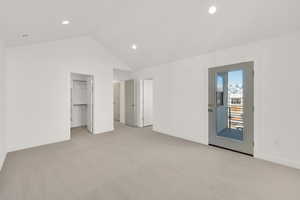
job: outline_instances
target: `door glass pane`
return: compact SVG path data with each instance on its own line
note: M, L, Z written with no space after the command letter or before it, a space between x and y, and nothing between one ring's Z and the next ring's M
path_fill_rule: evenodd
M244 112L243 105L243 70L233 70L235 71L222 72L218 72L216 78L216 123L217 135L220 136L232 139L243 141L244 137L244 129L243 110Z

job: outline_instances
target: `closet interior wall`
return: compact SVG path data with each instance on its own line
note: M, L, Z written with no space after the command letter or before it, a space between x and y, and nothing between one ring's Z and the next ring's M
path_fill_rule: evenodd
M71 126L72 128L79 127L83 127L87 126L87 116L88 96L88 76L79 74L72 74L71 76L72 78L71 82L72 80L71 86L72 84L71 99L72 106L71 121Z

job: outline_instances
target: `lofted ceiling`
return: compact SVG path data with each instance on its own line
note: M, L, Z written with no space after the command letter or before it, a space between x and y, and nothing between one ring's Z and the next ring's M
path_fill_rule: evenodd
M28 0L24 1L16 0L0 0L0 38L4 39L8 46L14 46L61 39L85 35L90 35L100 42L114 55L134 69L158 65L187 57L198 55L219 48L224 48L270 37L300 29L300 14L298 10L300 6L300 0L86 0L82 1L68 0ZM217 13L213 15L208 14L208 7L215 2L217 7ZM61 20L71 20L70 25L61 25ZM133 43L137 44L137 50L130 49ZM21 36L28 33L28 37Z

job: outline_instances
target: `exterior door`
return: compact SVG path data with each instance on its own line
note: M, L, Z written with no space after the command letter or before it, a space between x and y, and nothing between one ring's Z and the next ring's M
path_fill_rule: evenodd
M114 107L114 120L116 121L120 121L120 83L118 82L113 84L114 90L114 103L113 101Z
M208 107L209 115L209 143L213 145L252 155L253 155L254 138L253 129L253 113L254 109L253 104L254 100L253 95L254 84L253 75L253 62L249 62L245 63L242 63L218 67L212 68L209 69L209 103Z
M135 90L135 81L133 80L126 80L125 83L125 124L129 126L136 126L136 104L135 95L136 97Z

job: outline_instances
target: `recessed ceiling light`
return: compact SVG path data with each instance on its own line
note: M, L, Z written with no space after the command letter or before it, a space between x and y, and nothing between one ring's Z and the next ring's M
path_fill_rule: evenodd
M26 38L30 36L27 34L22 34L21 36L22 38Z
M131 48L134 50L138 49L137 48L137 45L136 44L132 44Z
M216 13L217 9L215 5L211 5L213 6L210 6L208 12L210 12L208 13L212 15Z
M71 21L66 20L62 21L62 23L63 25L67 25L71 23L69 22Z

